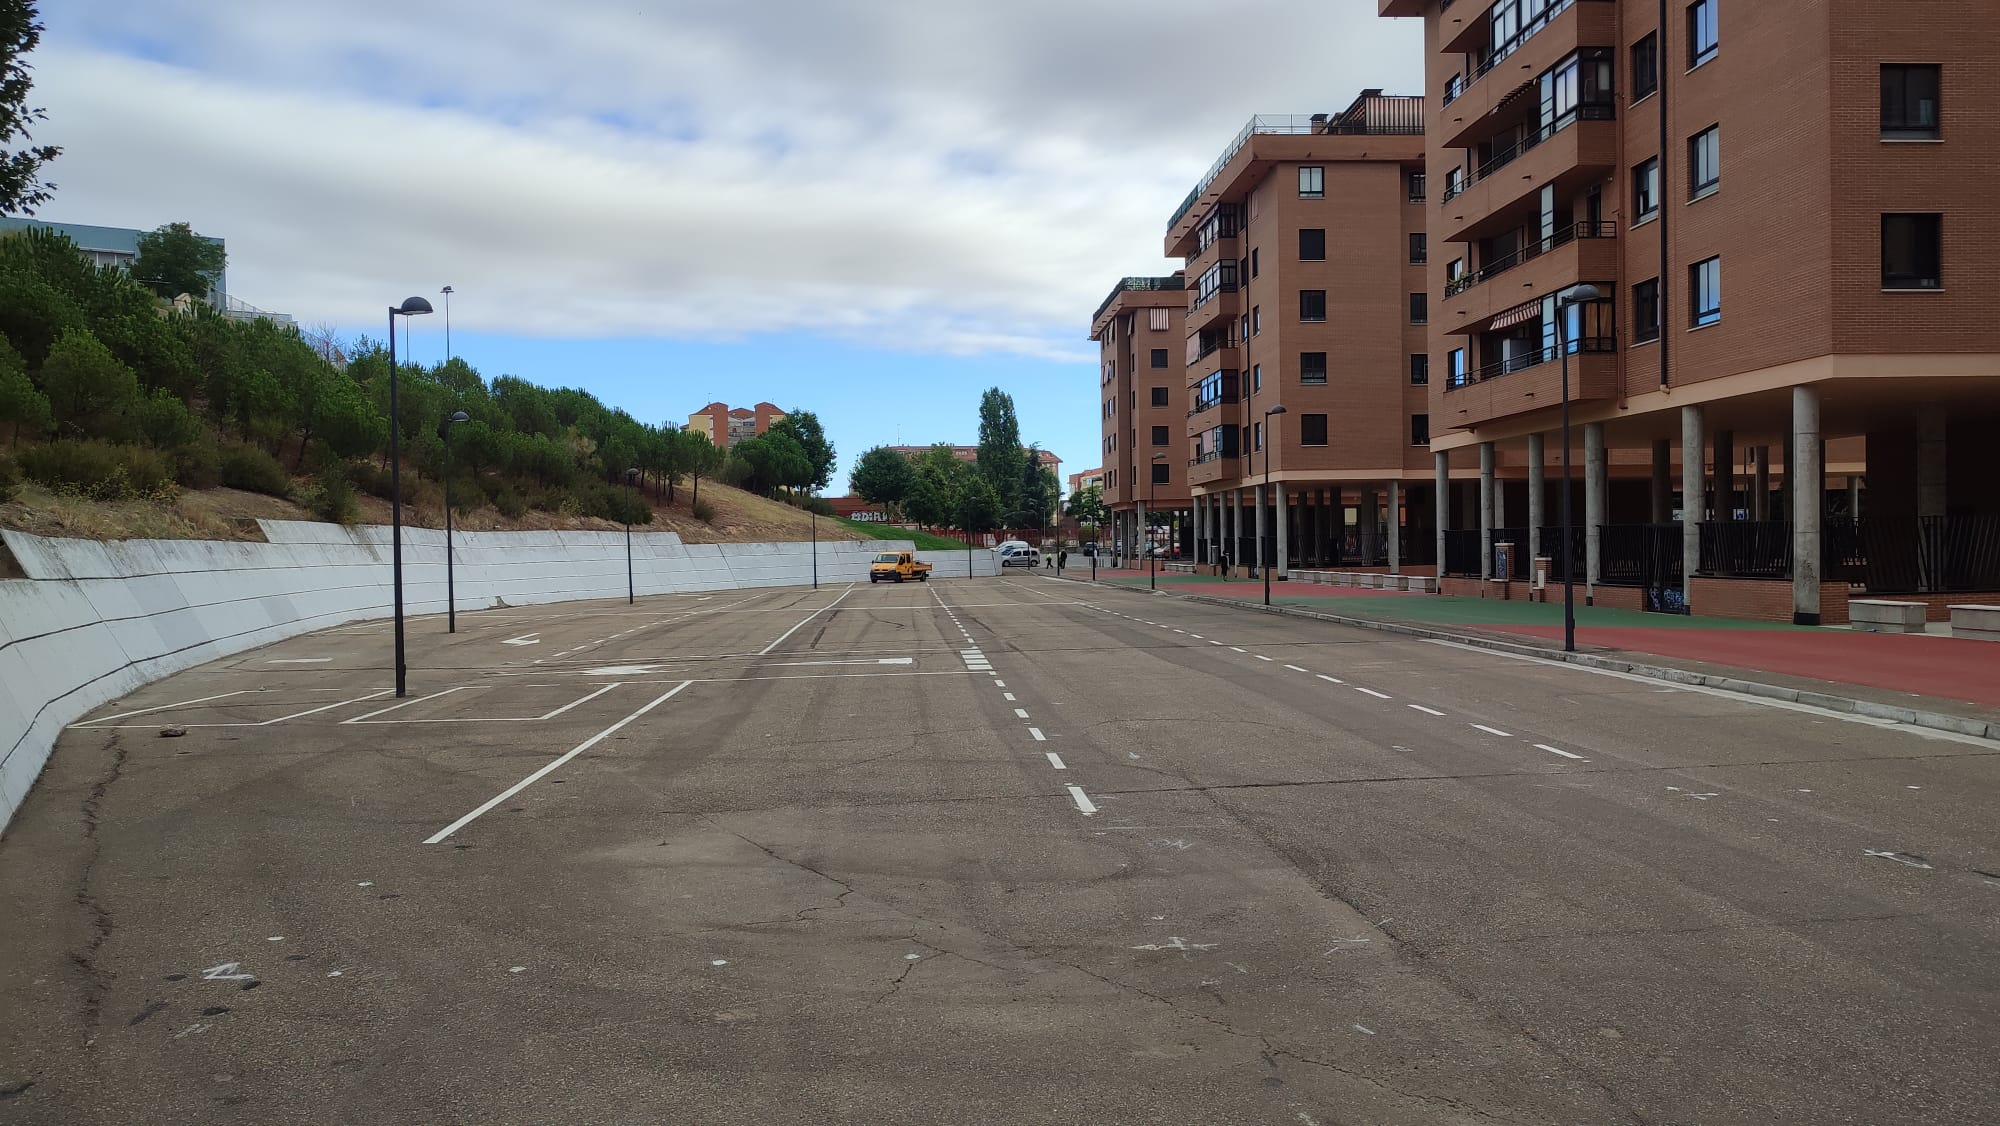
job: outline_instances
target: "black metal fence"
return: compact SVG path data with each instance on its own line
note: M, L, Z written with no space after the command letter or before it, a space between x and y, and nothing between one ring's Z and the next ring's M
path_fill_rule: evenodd
M1481 558L1481 533L1477 530L1446 530L1444 534L1445 557L1442 568L1442 574L1449 576L1478 578L1482 573Z
M1734 578L1789 578L1792 573L1793 528L1789 522L1739 521L1709 521L1700 524L1700 559L1697 573L1704 576Z
M1848 558L1842 560L1844 570L1859 571L1870 594L2000 590L2000 515L1946 515L1940 516L1887 518L1864 516L1856 524Z
M1682 525L1678 522L1662 524L1605 525L1600 528L1600 580L1604 585L1654 588L1679 585L1683 582Z

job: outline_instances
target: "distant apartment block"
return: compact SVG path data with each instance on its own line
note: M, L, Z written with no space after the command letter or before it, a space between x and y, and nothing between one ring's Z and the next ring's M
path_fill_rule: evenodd
M2000 591L2000 448L1987 439L2000 421L2000 327L1988 290L2000 233L1986 166L2000 141L1990 16L1973 18L1962 5L1756 0L1379 0L1380 14L1424 20L1428 170L1430 434L1438 488L1460 481L1460 503L1437 506L1445 573L1495 581L1495 544L1515 543L1515 556L1575 554L1579 579L1596 602L1819 623L1845 620L1849 590L1941 601ZM1557 544L1546 465L1556 462L1565 363L1581 484L1576 543Z
M1154 528L1165 527L1171 543L1190 533L1187 461L1182 452L1188 401L1185 328L1188 296L1182 273L1165 277L1123 277L1098 307L1091 324L1091 339L1100 344L1099 381L1103 500L1111 515L1113 548L1123 554L1135 554Z
M1091 488L1103 488L1105 477L1105 470L1099 467L1068 474L1066 496L1074 495L1081 491Z
M978 445L954 445L950 447L955 460L973 462L977 460ZM1053 471L1058 470L1063 460L1048 449L1037 450L1039 463ZM921 456L929 451L932 447L911 445L894 445L886 448L912 458Z
M732 408L721 402L712 402L689 416L686 430L705 434L717 448L726 449L732 444L767 432L771 424L787 416L787 412L767 402L760 402L751 408Z
M137 257L140 238L152 232L137 229L54 222L21 217L0 217L0 235L30 229L45 230L68 238L75 243L85 260L98 267L110 267L129 271ZM292 324L291 315L260 309L229 295L226 269L217 277L215 286L207 295L200 295L210 306L226 315L245 320L267 318L282 324ZM225 246L223 238L200 236L218 246Z

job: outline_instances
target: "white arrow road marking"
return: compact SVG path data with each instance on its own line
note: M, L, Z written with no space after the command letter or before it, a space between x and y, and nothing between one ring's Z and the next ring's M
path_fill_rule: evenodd
M541 643L537 632L503 640L502 644L513 646L521 646L532 645Z

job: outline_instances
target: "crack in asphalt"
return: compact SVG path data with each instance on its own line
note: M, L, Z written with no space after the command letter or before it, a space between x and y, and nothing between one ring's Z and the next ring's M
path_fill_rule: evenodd
M121 732L113 732L105 746L112 756L109 767L92 787L80 810L83 826L83 860L72 901L87 914L89 936L82 948L71 952L70 961L84 976L86 983L83 1006L83 1021L87 1047L94 1044L108 982L96 963L97 954L114 930L115 920L92 890L96 868L102 853L102 843L99 833L103 805L110 787L122 778L130 753Z

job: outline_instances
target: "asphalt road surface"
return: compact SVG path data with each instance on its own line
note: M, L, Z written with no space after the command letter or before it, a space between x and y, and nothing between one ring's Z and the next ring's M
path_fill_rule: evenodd
M369 623L293 640L155 683L76 725L0 846L0 1123L1976 1123L2000 1121L1999 745L1439 644L1028 575L962 582L746 592L494 611L412 622L410 696L389 694L387 624Z

